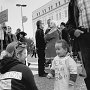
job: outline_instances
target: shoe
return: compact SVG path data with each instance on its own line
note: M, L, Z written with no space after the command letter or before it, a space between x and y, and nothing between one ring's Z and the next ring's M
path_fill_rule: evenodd
M48 75L44 74L43 75L39 75L39 77L46 77Z
M44 73L43 75L39 75L39 77L47 77L47 74L49 73Z

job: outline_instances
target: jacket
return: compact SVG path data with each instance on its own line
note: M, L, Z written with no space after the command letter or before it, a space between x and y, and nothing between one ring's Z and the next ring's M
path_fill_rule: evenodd
M45 50L45 46L46 46L44 37L44 33L43 29L38 28L35 34L36 44L36 48L39 50Z
M35 83L34 78L30 69L30 68L20 62L16 59L14 59L10 57L7 57L3 58L0 62L0 74L1 72L0 77L0 90L8 89L11 90L38 90Z

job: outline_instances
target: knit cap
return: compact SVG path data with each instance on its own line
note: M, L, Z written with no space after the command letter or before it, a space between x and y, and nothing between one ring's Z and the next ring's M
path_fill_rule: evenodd
M6 47L6 51L10 53L11 55L12 53L13 52L18 53L24 49L25 47L26 49L26 45L20 42L13 42L7 45L9 46Z
M15 47L17 46L17 42L13 42L9 44L8 44L6 48L6 51L11 54L14 50L15 52Z

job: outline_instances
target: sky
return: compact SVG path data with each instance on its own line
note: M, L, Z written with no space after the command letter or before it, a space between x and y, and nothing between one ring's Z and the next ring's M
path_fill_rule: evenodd
M7 27L8 26L11 26L12 30L12 33L15 33L18 27L19 28L22 30L22 23L21 19L22 21L21 16L21 8L16 6L16 4L23 4L28 5L26 7L22 7L22 12L24 17L25 15L27 17L27 21L23 24L24 26L24 30L27 34L27 36L25 37L32 38L33 38L33 34L32 23L32 12L37 9L39 8L50 1L52 0L0 0L0 12L5 10L8 9L8 22L6 22Z

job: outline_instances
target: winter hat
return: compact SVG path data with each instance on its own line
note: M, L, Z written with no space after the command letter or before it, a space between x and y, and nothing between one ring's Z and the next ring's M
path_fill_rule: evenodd
M12 54L13 51L15 51L15 47L17 46L17 42L13 42L9 44L8 44L6 48L6 51L11 54Z

